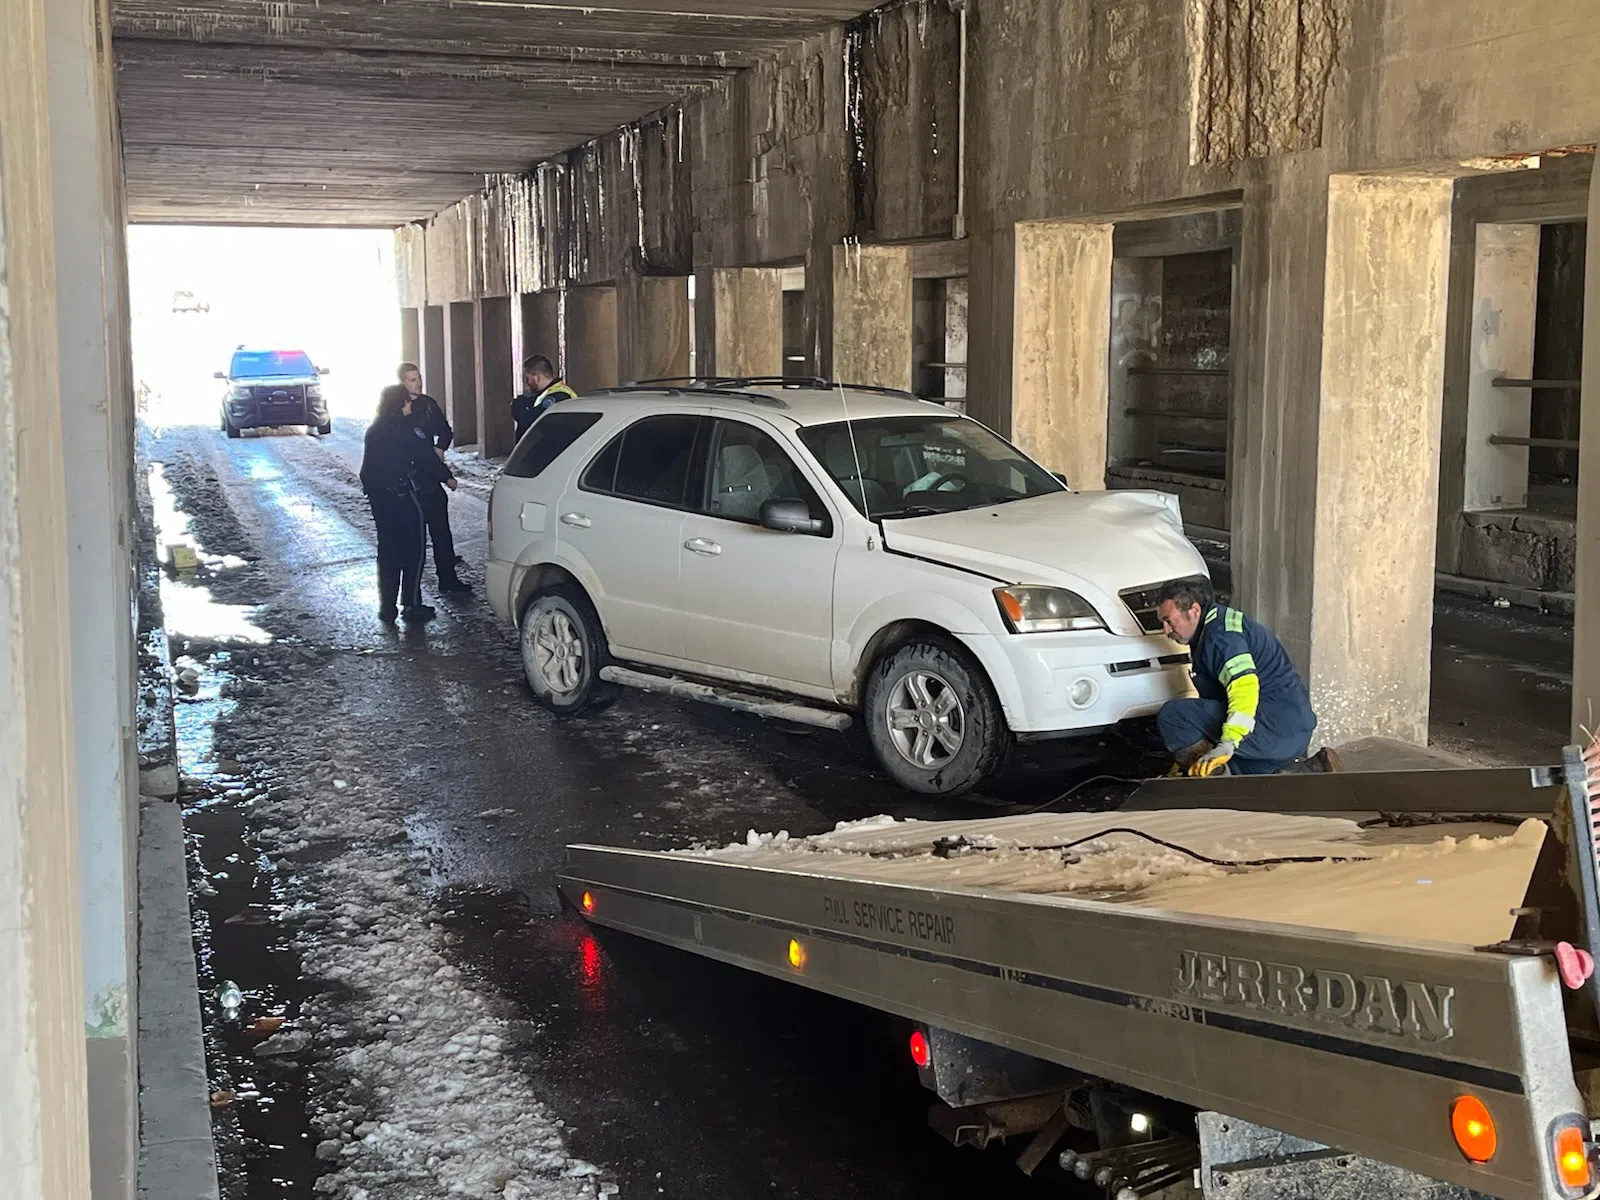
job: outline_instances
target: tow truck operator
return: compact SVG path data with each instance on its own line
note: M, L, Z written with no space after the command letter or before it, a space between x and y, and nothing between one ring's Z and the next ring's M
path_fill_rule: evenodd
M1281 643L1269 630L1232 608L1217 603L1210 581L1201 576L1167 583L1159 592L1158 613L1167 636L1190 648L1191 670L1198 697L1169 700L1158 713L1157 722L1164 744L1174 758L1172 773L1206 778L1219 773L1270 774L1285 771L1327 772L1340 769L1336 752L1325 748L1310 760L1305 757L1317 722L1306 687Z

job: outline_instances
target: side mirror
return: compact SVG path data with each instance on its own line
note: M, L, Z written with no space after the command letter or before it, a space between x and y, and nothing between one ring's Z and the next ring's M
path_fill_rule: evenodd
M781 532L817 535L824 531L824 522L813 517L808 504L804 501L795 499L774 499L763 502L760 509L760 523L764 528Z
M229 378L226 372L220 371L214 372L214 378L221 380L226 380Z
M316 367L317 375L327 375L330 373L330 369L326 366Z
M1066 475L1060 472L1051 472L1052 476L1065 486L1070 487L1070 483Z

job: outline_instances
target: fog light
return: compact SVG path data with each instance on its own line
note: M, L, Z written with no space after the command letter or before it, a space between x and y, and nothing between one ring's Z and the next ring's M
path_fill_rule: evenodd
M1069 702L1073 707L1081 709L1090 706L1096 699L1098 690L1093 680L1086 677L1080 677L1072 682L1068 691Z

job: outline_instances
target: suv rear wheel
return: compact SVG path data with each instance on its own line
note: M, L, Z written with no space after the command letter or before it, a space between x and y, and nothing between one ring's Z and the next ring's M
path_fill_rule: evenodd
M596 612L585 594L571 585L558 585L536 595L523 614L520 626L521 657L529 687L540 704L560 716L601 709L616 699L616 688L598 678L606 659L605 638Z
M980 669L948 643L928 637L910 642L881 659L868 679L863 706L868 735L881 765L900 786L923 794L959 796L1000 771L1011 741L997 697Z

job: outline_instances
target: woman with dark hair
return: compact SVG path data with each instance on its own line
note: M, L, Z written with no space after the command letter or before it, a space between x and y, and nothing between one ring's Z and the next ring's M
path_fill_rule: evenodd
M425 520L417 491L424 483L442 483L453 491L458 484L429 441L420 436L410 421L412 397L402 384L387 386L381 394L377 414L366 433L360 479L369 500L377 531L380 620L390 624L402 615L409 620L426 620L435 615L435 609L423 603L420 583L425 551Z

